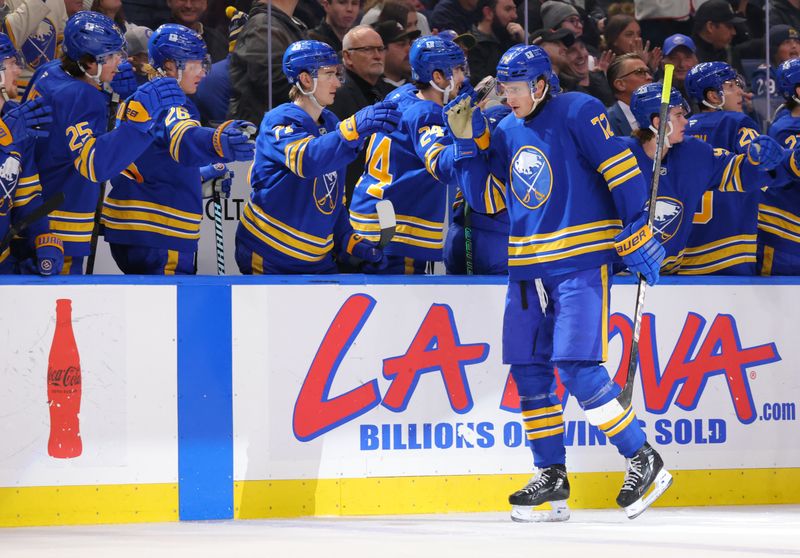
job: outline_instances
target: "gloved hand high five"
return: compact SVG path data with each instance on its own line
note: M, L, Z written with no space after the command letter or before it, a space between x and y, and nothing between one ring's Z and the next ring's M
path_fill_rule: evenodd
M17 105L10 109L1 117L12 137L7 140L0 137L0 142L4 145L14 142L19 143L35 137L45 137L49 134L46 128L52 123L52 108L45 103L42 97Z
M250 122L242 120L230 120L221 124L215 131L212 138L214 149L218 155L231 161L248 161L253 160L255 148L255 138L257 131L256 126Z
M123 120L136 126L147 132L170 108L184 105L186 101L186 96L174 78L161 77L148 82L140 86L126 103L123 115Z
M63 245L60 238L50 233L38 235L35 239L35 250L38 269L38 273L43 276L56 275L60 274L63 267L64 259Z
M126 99L135 92L138 86L132 64L127 61L123 61L119 65L115 74L110 84L111 89L122 99Z
M235 173L222 163L214 163L216 164L206 166L199 168L200 172L202 184L202 192L203 198L211 198L216 194L224 198L230 198L232 179Z
M366 107L340 122L338 129L340 134L345 140L350 142L362 140L374 133L379 132L390 133L396 129L402 115L397 109L397 103L390 101L382 101Z
M651 229L647 222L646 213L628 225L615 238L615 247L618 254L631 272L641 274L650 286L657 283L660 275L660 266L665 256L665 249L654 237Z
M765 135L760 135L753 140L748 147L747 154L748 161L754 165L759 165L768 170L774 170L781 162L784 155L784 150L777 141L770 137Z
M479 107L472 104L472 100L469 94L463 93L443 108L443 116L450 134L454 140L456 160L477 155L477 146L476 141L484 136L487 130L486 120Z

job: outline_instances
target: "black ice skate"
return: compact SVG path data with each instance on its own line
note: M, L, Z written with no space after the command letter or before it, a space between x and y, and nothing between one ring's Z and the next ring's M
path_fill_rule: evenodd
M570 488L566 470L564 465L554 465L543 469L539 469L529 483L523 488L509 496L509 502L512 506L511 519L518 522L542 522L565 521L569 519L570 513L566 501L570 493ZM548 502L551 506L551 511L534 511L534 507Z
M672 485L672 476L663 466L663 462L660 456L649 444L645 443L643 447L631 458L627 460L627 469L623 485L616 500L618 505L623 508L629 519L634 519L642 513Z

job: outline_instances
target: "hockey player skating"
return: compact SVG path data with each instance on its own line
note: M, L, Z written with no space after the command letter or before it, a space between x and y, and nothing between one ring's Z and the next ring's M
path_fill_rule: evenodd
M774 139L763 135L755 135L740 155L721 149L715 149L709 144L687 134L688 105L677 89L672 88L666 140L662 153L662 162L653 229L654 236L665 248L666 256L662 263L661 274L676 273L680 268L688 238L692 229L691 215L705 193L711 191L725 194L718 197L742 197L761 192L762 188L778 182L782 185L788 184L786 169L779 168L787 158L784 151ZM658 114L661 101L661 83L653 83L641 87L633 93L630 106L639 126L632 137L622 139L634 154L646 181L651 181L656 147L656 132L659 122ZM797 159L798 153L793 151L792 156Z
M19 223L29 217L33 219L32 212L41 206L41 188L34 158L34 147L35 135L45 133L38 129L51 123L50 110L40 99L20 105L7 99L17 97L16 79L22 71L20 56L7 35L0 33L0 116L0 208L0 238L4 237L12 226ZM61 240L50 232L49 217L32 220L25 230L22 253L12 256L10 245L0 248L0 273L38 273L42 275L58 275L63 265L63 246Z
M283 56L283 70L292 86L290 93L291 102L280 105L265 115L258 134L255 160L249 177L253 191L243 211L236 235L236 261L243 274L320 274L337 272L336 256L360 263L364 270L378 269L386 265L384 254L376 244L355 233L350 225L344 199L346 166L355 158L363 143L375 132L392 132L401 118L395 103L384 101L367 107L341 122L326 107L331 105L341 82L341 70L336 53L326 43L308 40L292 43Z
M101 182L117 175L132 163L155 139L149 131L168 108L185 104L185 96L174 79L163 78L141 85L130 99L116 129L106 134L110 97L105 88L112 84L121 61L125 59L123 35L110 18L95 12L78 12L67 23L64 32L63 53L61 61L52 61L38 68L26 94L26 100L42 97L52 109L53 120L47 138L37 138L36 155L44 199L48 199L60 191L65 194L64 206L50 216L51 230L63 241L65 258L62 274L83 274L83 258L90 253L90 246Z
M223 163L252 160L255 148L248 132L255 134L255 125L244 121L227 121L215 129L201 126L199 112L188 98L182 106L171 107L149 132L157 139L120 175L112 179L112 188L103 205L103 223L105 227L105 239L110 243L111 253L120 269L127 274L193 274L202 218L203 198L218 194L229 196L232 174ZM159 27L149 39L148 52L151 64L159 75L176 79L182 91L188 95L195 93L210 64L205 43L198 33L179 24L166 24Z
M759 270L761 275L800 275L800 195L800 188L788 188L765 192L759 205L758 220L758 254ZM778 69L777 87L786 100L785 105L786 111L770 126L769 135L777 140L780 144L789 149L800 149L800 58L785 61ZM793 170L800 176L800 165L796 164Z
M479 211L490 211L486 200L503 191L511 223L508 247L509 279L503 328L503 360L509 365L519 392L524 426L538 470L531 482L509 497L514 521L566 520L570 515L566 503L570 490L565 464L563 409L553 389L554 364L558 367L561 380L583 409L589 422L601 429L627 461L627 472L616 501L631 519L638 515L666 490L672 481L658 453L650 446L631 406L623 408L617 400L620 389L601 364L606 358L612 265L622 260L634 272L642 274L651 285L657 281L664 252L647 225L645 210L648 188L630 150L612 133L602 103L587 95L568 92L551 99L547 89L552 65L540 47L519 45L504 53L496 76L514 114L504 118L492 135L490 149L475 156L474 138L481 132L483 116L462 97L445 108L449 132L455 137L455 167L469 203ZM533 507L550 501L553 511L545 516L533 512Z
M756 275L757 209L760 196L757 192L741 196L731 196L710 192L703 197L694 216L686 215L687 219L692 219L693 225L678 273L687 274ZM721 148L734 153L747 153L750 142L759 136L758 125L749 117L743 113L744 89L734 69L725 62L708 62L696 65L687 74L685 85L688 97L697 104L699 111L691 116L686 133L707 142L714 148Z
M445 147L453 141L444 132L442 106L457 95L465 78L465 59L462 49L453 42L437 36L425 36L415 40L409 52L413 83L403 85L388 96L387 100L396 103L403 116L396 131L376 133L368 144L365 171L356 185L350 207L351 220L354 230L372 240L377 240L379 227L375 204L384 198L393 202L397 220L396 234L385 249L389 263L385 269L372 271L390 274L404 274L425 273L428 262L442 261L445 229L444 220L447 201L447 184L456 184L449 164L441 165L439 160ZM488 131L484 140L488 142Z

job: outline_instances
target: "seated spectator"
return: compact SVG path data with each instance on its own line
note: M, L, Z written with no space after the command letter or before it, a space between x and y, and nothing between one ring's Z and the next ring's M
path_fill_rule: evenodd
M101 13L113 20L122 31L124 34L127 30L127 24L121 0L94 0L91 4L90 10Z
M430 21L432 28L440 30L447 29L451 29L455 31L459 34L469 31L471 27L479 22L481 18L481 12L478 8L478 0L439 0L434 9L431 15Z
M420 31L422 35L431 35L431 28L427 17L419 11L414 0L388 0L384 3L377 0L369 0L364 4L365 13L360 22L363 25L372 25L377 22L386 4L395 3L403 3L409 10L414 12L417 22L416 28ZM395 19L402 22L402 19L397 19L391 12L387 14L386 19ZM407 29L411 30L410 25Z
M197 32L203 39L206 45L212 62L216 62L225 58L228 53L228 45L224 36L214 29L210 27L204 27L201 21L207 10L208 4L208 0L167 0L167 4L171 11L172 19L171 21L185 26Z
M342 39L347 31L352 28L358 16L361 4L360 0L320 0L325 11L326 15L323 21L316 27L308 32L310 38L330 45L338 54L342 49Z
M516 44L524 42L525 34L524 29L517 21L517 11L513 0L480 0L478 4L482 18L480 22L473 26L470 32L475 38L476 44L468 53L468 59L470 70L470 81L475 84L488 75L494 75L498 63L502 55L510 48Z
M652 73L656 71L660 64L662 56L660 47L651 49L649 41L643 44L639 23L632 16L626 15L616 15L609 18L604 30L605 48L610 50L617 56L624 54L633 53L637 54L645 60Z
M394 88L381 80L385 65L385 47L380 34L368 25L359 25L346 33L343 39L343 62L345 69L345 83L336 93L333 104L328 108L341 120L350 117L358 111L383 99ZM355 184L364 171L365 159L363 148L357 158L348 165L345 184L346 202L349 204Z
M127 45L127 53L135 74L137 82L140 85L148 81L148 73L144 66L149 65L148 42L153 31L147 27L129 24L125 33L125 38Z
M542 26L544 29L555 30L563 27L573 32L574 36L579 39L583 33L583 23L576 8L569 4L555 0L551 0L543 3L541 8Z
M690 37L680 34L675 34L668 37L665 41L662 49L664 57L662 63L662 70L664 64L671 64L674 66L673 81L673 86L680 91L684 98L687 98L684 84L687 72L698 63L696 53L696 46Z
M699 62L721 61L731 63L730 45L737 32L734 25L744 23L745 19L736 15L727 0L707 0L697 11L694 18L693 38L697 48L696 52Z
M773 67L779 66L786 61L795 58L800 58L800 33L794 28L787 25L777 25L770 28L770 55Z
M377 23L374 27L380 36L386 48L385 57L384 73L382 79L387 85L386 92L402 85L411 77L411 68L409 58L411 43L420 36L419 30L407 30L397 21L388 20Z
M634 53L629 53L617 57L610 65L607 72L607 79L613 91L616 102L608 108L608 114L612 129L615 135L622 136L629 136L634 130L638 129L638 124L630 108L631 96L639 87L653 81L652 73L642 57Z
M601 69L589 71L589 63L590 55L582 40L576 39L573 45L567 49L566 58L567 69L559 76L561 88L565 91L576 91L588 94L598 99L606 106L611 105L616 101L609 86L605 73Z

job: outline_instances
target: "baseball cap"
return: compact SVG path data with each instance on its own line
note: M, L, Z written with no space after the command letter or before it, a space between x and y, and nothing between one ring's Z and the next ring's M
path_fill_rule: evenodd
M696 52L696 46L693 40L688 36L681 34L673 34L665 39L662 49L664 55L667 56L674 50L679 47L684 47L688 49L692 52Z
M745 22L745 19L735 14L730 4L725 0L709 0L700 6L697 10L694 17L694 24L696 29L707 22L739 24Z
M385 21L374 23L373 27L378 34L380 35L384 45L406 39L413 41L421 35L421 31L417 30L406 31L403 25L399 22L395 20L385 20Z
M468 50L474 47L477 43L476 38L471 34L467 32L459 35L454 30L449 29L438 32L437 36L450 40Z
M136 25L128 23L126 32L125 33L125 38L127 45L127 54L130 56L148 52L148 41L153 32L150 28L143 26Z
M559 29L554 31L543 29L532 32L531 39L534 44L538 44L541 42L562 42L567 49L575 43L575 35L569 30L562 28Z
M788 25L783 24L770 27L770 52L774 54L783 42L789 40L800 40L800 33L794 28Z

